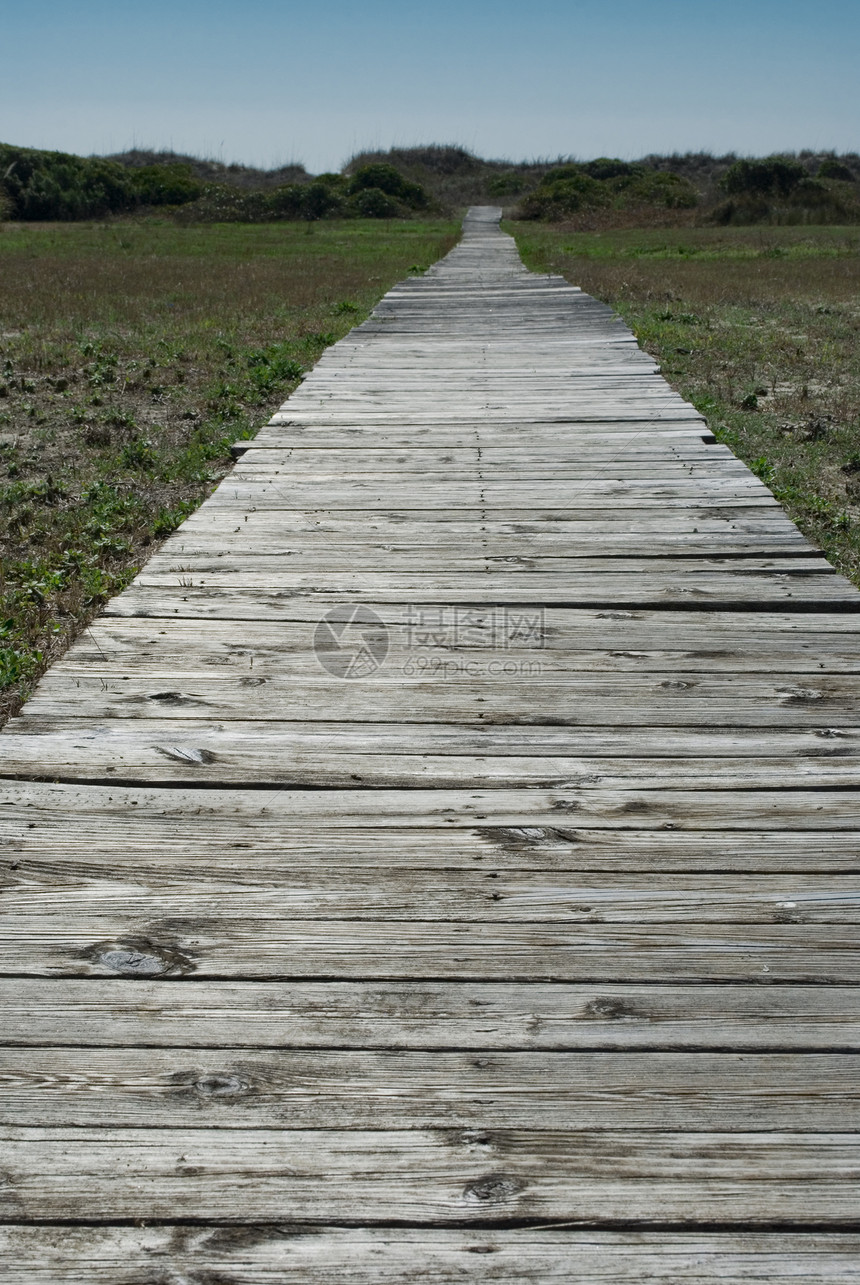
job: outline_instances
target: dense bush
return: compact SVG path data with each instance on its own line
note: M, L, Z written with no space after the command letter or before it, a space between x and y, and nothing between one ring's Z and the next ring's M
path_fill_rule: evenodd
M610 158L602 157L582 164L579 168L591 178L602 181L618 178L627 178L635 176L640 171L638 167L631 163L625 162L617 158Z
M730 197L713 210L712 218L716 223L745 225L754 223L805 224L850 223L860 218L860 207L845 183L854 181L851 171L839 162L826 159L819 167L817 177L812 177L806 167L790 157L773 156L759 160L741 160L732 165L719 184Z
M303 165L292 162L269 171L235 163L228 163L175 152L171 150L147 150L136 147L104 158L120 164L127 169L148 168L153 166L170 167L180 165L202 186L220 186L237 187L246 191L270 191L287 184L309 181L309 177Z
M540 183L535 191L525 198L520 211L521 217L539 219L561 219L582 209L592 209L609 204L610 193L604 184L589 176L579 165L565 165L549 172Z
M629 209L641 206L653 206L672 209L693 208L697 202L697 192L688 181L671 172L651 170L643 166L611 158L599 158L591 162L558 166L547 173L534 191L523 200L519 213L521 218L560 220L584 210L594 210L602 208Z
M231 221L254 222L284 219L314 221L329 218L388 218L409 216L413 210L425 206L428 202L422 187L404 178L393 166L381 164L364 167L351 176L329 173L321 174L309 183L283 185L272 192L242 192L220 185L206 188L202 197L183 211L184 218L202 221Z
M0 144L0 214L22 220L72 220L125 212L147 205L178 205L198 198L203 186L192 178L189 167L181 165L157 165L131 170L115 162L99 158L83 158L68 154L21 148Z
M181 217L189 221L257 222L281 219L313 221L333 217L389 218L406 216L428 204L424 189L387 163L370 163L349 176L331 173L321 174L311 181L283 185L272 190L249 190L227 183L205 183L194 176L191 165L185 162L124 165L114 161L0 145L0 217L24 220L73 220L125 213L152 206L184 207Z
M426 195L422 186L405 178L392 164L377 162L362 167L355 171L349 179L348 190L350 196L357 196L362 192L369 190L376 190L413 209L423 208L427 203Z
M373 218L389 218L396 217L402 213L401 207L396 199L382 189L375 187L362 188L350 198L349 205L351 211L356 213L362 217Z
M826 158L820 165L817 172L817 177L821 179L828 179L847 182L856 182L855 175L848 166L833 158Z
M586 161L484 161L458 146L426 146L363 153L352 158L342 172L312 176L298 163L264 171L165 152L134 150L106 158L88 158L0 145L0 219L79 219L157 207L170 208L181 221L251 222L343 218L403 218L428 208L456 215L471 203L520 201L518 217L548 220L578 219L581 224L690 222L690 214L671 214L700 208L702 217L722 223L848 223L860 220L860 154L809 151L755 159L740 159L734 154L651 155L635 162L605 156Z
M515 196L520 194L526 185L526 181L523 175L512 169L489 177L486 182L486 191L489 196L503 198L509 196Z
M24 220L65 220L96 216L133 207L137 200L128 175L120 166L108 161L85 159L57 152L44 152L0 144L0 181L13 218Z
M299 217L311 220L340 215L344 212L345 199L342 181L338 175L322 175L310 184L299 186L297 195L300 199L300 208Z
M786 197L809 175L803 165L789 158L773 156L760 160L741 160L732 165L723 177L720 186L730 195L747 195L769 197Z
M622 190L623 196L623 206L630 207L641 205L648 205L662 207L668 209L694 209L698 203L698 194L692 184L682 177L669 171L652 171L644 170L632 177Z
M199 198L204 191L204 184L192 176L191 166L187 164L158 164L127 170L131 183L140 203L147 205L181 205Z
M207 185L198 199L181 207L174 216L181 222L232 222L255 223L279 216L272 214L270 204L275 194L269 194L259 191L248 191L228 185Z

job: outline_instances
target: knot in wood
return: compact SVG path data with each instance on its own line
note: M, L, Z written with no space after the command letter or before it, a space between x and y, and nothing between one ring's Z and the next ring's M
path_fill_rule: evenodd
M464 1190L464 1197L467 1201L485 1204L500 1204L508 1201L515 1197L525 1189L526 1183L513 1175L502 1173L493 1173L468 1183Z

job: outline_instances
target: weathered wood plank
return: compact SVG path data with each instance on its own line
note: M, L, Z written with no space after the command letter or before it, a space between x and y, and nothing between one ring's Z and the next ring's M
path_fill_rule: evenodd
M200 803L188 810L140 811L138 790L132 796L112 786L109 801L125 796L127 810L106 814L101 799L79 806L62 785L0 813L4 831L0 849L10 869L38 882L65 881L72 870L79 877L100 880L117 869L118 834L122 833L121 857L141 871L164 872L175 882L200 880L202 870L228 884L242 875L244 855L253 854L253 870L259 879L283 883L283 869L326 868L334 857L342 870L389 871L394 863L415 870L464 871L479 862L496 872L672 872L705 875L714 873L853 874L860 872L856 831L776 830L591 829L557 816L551 824L488 825L477 817L472 827L452 827L449 819L423 825L416 822L379 826L341 821L311 823L306 814L296 822L288 812L273 818L272 798L264 797L257 815L249 809L234 815L224 808L205 813ZM121 830L114 816L124 818Z
M307 594L321 601L332 600L410 601L448 604L470 602L483 604L520 602L571 605L595 602L617 605L632 601L646 607L651 601L671 606L673 597L700 610L712 600L719 604L768 601L787 610L793 606L791 598L811 599L817 611L844 607L853 611L860 609L860 594L847 580L820 565L794 570L797 559L792 560L787 570L717 568L687 577L683 569L662 571L658 564L649 574L613 572L607 567L596 575L570 573L562 577L547 573L511 570L503 565L492 571L447 573L442 571L402 572L302 572L273 567L252 570L246 565L233 570L229 561L213 562L211 569L198 576L192 567L172 565L173 559L164 559L170 570L156 564L142 572L135 583L142 588L162 587L180 591L207 586L210 590Z
M294 420L286 412L262 427L253 439L243 439L235 444L240 451L255 449L287 449L312 445L316 449L428 447L438 449L467 449L478 445L499 448L509 445L514 449L523 446L525 438L537 448L556 449L565 439L574 439L574 448L587 456L596 452L662 456L670 452L702 459L703 452L724 449L713 441L704 420L693 412L689 420L651 421L646 415L616 423L605 420L569 422L564 425L534 421L498 423L490 415L459 424L428 423L413 415L405 427L402 421L351 423L335 417L335 422L322 421L312 426Z
M843 611L857 614L859 595L841 576L810 573L807 577L776 573L748 574L716 573L700 580L671 577L604 574L572 577L472 573L469 585L438 584L419 574L392 576L375 585L344 574L318 590L324 573L305 573L305 587L300 586L301 572L294 577L259 574L260 588L247 587L248 575L236 575L233 582L214 573L200 577L188 571L157 577L154 585L145 577L105 605L105 616L151 616L245 620L309 619L317 623L327 610L357 601L375 612L412 601L414 613L421 607L504 607L593 608L611 612L661 609L724 612L810 612ZM278 579L281 584L271 589L271 581Z
M860 1213L860 1144L851 1133L603 1132L496 1130L490 1121L485 1129L352 1131L324 1130L115 1130L3 1128L0 1133L6 1180L0 1190L0 1214L8 1218L78 1219L137 1219L145 1207L149 1218L229 1219L237 1221L286 1220L497 1224L519 1218L585 1221L601 1224L636 1221L646 1224L702 1222L716 1224L791 1222L798 1226L841 1228Z
M80 863L74 868L34 866L0 874L4 913L14 916L44 914L46 927L62 915L71 923L88 915L141 917L147 914L189 919L205 904L207 915L241 921L282 916L291 920L343 918L426 922L429 905L440 921L501 923L654 924L860 924L860 875L826 876L709 875L601 874L597 877L570 871L508 873L483 869L460 872L453 881L451 867L429 873L392 857L390 870L365 871L356 867L314 868L309 857L292 865L288 879L269 869L243 868L202 869L192 856L180 863L180 873L174 876L168 860L135 860L134 868L117 870L112 877L99 862Z
M305 721L311 714L316 720L420 723L499 722L512 724L617 727L736 727L853 728L857 722L856 681L848 674L832 673L771 678L763 673L745 675L681 673L674 676L628 673L619 681L609 674L542 674L539 651L523 660L509 658L485 675L449 658L446 663L421 665L421 653L407 661L411 673L385 665L361 680L334 678L319 665L319 674L291 673L289 664L270 674L253 671L177 672L153 666L151 672L99 674L94 664L67 677L61 667L49 672L28 704L28 715L52 718L87 716L93 720L165 718L201 720L214 714L222 721ZM223 607L223 594L209 599Z
M710 673L781 674L785 684L830 672L853 672L860 652L856 638L835 634L808 639L803 633L741 632L735 637L717 631L707 640L678 626L678 631L606 631L603 647L590 647L588 634L568 638L543 611L528 608L418 609L401 611L391 605L386 613L354 618L362 636L387 649L379 661L413 679L420 673L446 675L549 677L564 681L564 676L638 673L651 677L680 674L694 680L703 664ZM113 632L98 624L85 632L62 661L64 673L88 673L95 666L158 671L197 673L219 668L266 676L283 670L319 676L325 651L316 630L323 616L312 621L250 622L247 629L216 619L187 624L185 617L150 620L144 617L115 617ZM351 619L347 607L331 621ZM196 637L197 648L187 646Z
M168 715L148 721L143 727L133 718L83 726L77 718L41 719L26 710L4 727L3 751L24 754L36 730L47 757L77 750L107 764L145 753L176 735L201 741L215 752L247 754L249 763L263 740L270 759L305 753L384 755L432 754L437 756L556 757L572 750L589 759L654 760L691 757L717 759L795 758L800 759L852 759L858 751L860 728L707 728L624 728L530 724L472 724L288 721L177 721ZM204 755L198 765L206 766Z
M857 1282L860 1237L837 1233L735 1233L619 1232L494 1227L490 1233L479 1229L333 1228L309 1225L199 1225L188 1223L151 1226L8 1225L0 1227L0 1243L7 1285L138 1285L158 1272L166 1280L221 1279L235 1285L306 1285L309 1280L337 1281L349 1285L412 1285L418 1272L425 1285L450 1285L454 1281L495 1282L596 1281L603 1285L640 1285L643 1280L659 1285L747 1285L752 1280L778 1285L797 1280L809 1285Z
M290 431L280 426L261 429L255 438L235 442L235 448L242 453L242 467L264 463L281 468L305 468L308 462L336 460L340 465L355 461L361 466L370 458L382 470L393 464L398 470L405 458L436 465L468 460L491 468L522 463L590 462L601 466L617 460L643 467L650 463L673 462L703 466L711 460L728 461L736 459L723 444L706 444L701 426L697 421L688 432L640 432L626 424L620 432L589 427L579 434L568 431L560 441L558 432L532 430L525 446L522 432L497 435L479 427L457 431L361 429L341 432L338 439L323 429L310 435L304 430Z
M571 399L553 406L542 402L524 406L518 398L510 405L485 404L468 408L460 403L448 410L434 410L432 394L408 416L418 426L441 432L457 432L474 425L512 430L534 424L544 429L574 424L593 424L617 427L619 431L630 431L631 425L643 430L677 428L679 432L687 433L708 431L704 418L697 419L689 404L679 400L653 401L644 406L635 398L621 404L614 402L608 406L595 394L592 400L575 402ZM291 405L276 413L269 422L271 427L311 430L319 426L330 432L357 429L364 425L373 428L392 427L402 430L405 417L402 409L397 410L378 405L346 408L333 401L327 407ZM444 361L444 353L438 352L435 359Z
M523 459L484 459L484 450L435 452L425 450L403 451L355 451L311 450L293 451L285 461L282 452L260 448L241 457L232 474L229 486L241 481L250 483L292 484L294 480L332 483L384 476L416 487L428 482L467 483L476 478L496 482L566 480L590 484L600 481L619 483L670 485L690 479L722 481L747 478L748 470L737 458L717 455L694 461L647 458L630 462L616 456L604 462L542 455L538 450Z
M860 1055L717 1053L604 1053L436 1051L430 1060L424 1052L334 1051L138 1049L131 1058L128 1049L26 1048L0 1051L0 1125L79 1128L298 1129L484 1128L576 1130L675 1130L682 1119L685 1131L792 1130L801 1112L806 1131L853 1131L860 1126Z
M688 584L693 577L708 591L710 576L730 573L764 579L763 573L796 576L837 576L834 568L820 555L796 549L699 556L695 555L674 556L674 552L647 555L624 548L594 556L589 552L555 551L546 554L518 544L505 553L476 545L472 549L438 550L430 573L426 548L394 546L337 547L323 538L308 541L307 549L290 549L279 555L253 547L228 553L198 552L174 545L153 556L147 568L147 578L174 573L193 584L202 576L240 575L253 581L262 574L280 580L281 559L289 556L291 576L311 570L324 585L332 562L340 556L349 560L353 574L409 574L423 576L455 573L466 576L475 574L549 575L575 583L588 574L604 579L632 573L646 583L656 575L660 587L673 576Z
M860 986L649 984L484 983L409 981L376 982L228 981L74 978L0 979L4 1043L17 1048L74 1044L84 1047L142 1047L222 1050L257 1048L283 1049L544 1050L682 1050L860 1052Z
M825 610L800 614L790 611L688 611L656 610L624 611L544 607L543 613L505 618L503 606L491 603L460 615L448 604L436 604L440 614L403 602L378 605L374 608L391 634L391 645L426 645L442 634L443 641L463 649L492 649L504 645L539 643L544 650L586 651L618 657L631 650L689 648L695 661L710 663L726 651L733 656L763 650L773 664L783 665L789 674L792 666L776 657L783 647L815 653L825 662L837 647L852 657L860 653L860 630L852 614ZM170 623L169 635L165 623L100 615L74 645L75 652L97 641L101 645L129 636L131 650L169 638L196 639L204 650L212 638L223 640L235 651L265 642L294 650L308 647L309 631L293 627L319 621L318 606L309 614L306 599L297 598L294 612L285 604L284 617L275 627L268 621L243 622L239 638L230 623L184 624L181 618ZM524 633L526 623L532 624L532 631Z
M384 480L331 479L325 483L326 508L358 511L397 508L428 510L465 506L492 509L523 507L595 510L614 505L685 508L713 506L726 507L776 506L776 500L754 475L736 477L657 481L616 480L594 477L587 481L530 480L526 482L485 480L416 479L410 484ZM310 480L257 481L233 474L208 499L209 505L235 512L253 507L258 510L309 509L319 502L321 483Z
M858 785L857 729L701 731L667 728L634 730L488 727L439 724L350 724L247 722L209 724L188 720L113 718L97 728L82 730L74 718L49 719L32 712L11 722L0 744L0 773L37 779L158 783L236 783L258 789L266 783L404 787L412 784L454 787L522 786L527 785L655 788L667 784L694 790L706 781L711 788L820 787Z
M20 914L10 921L0 944L0 973L30 977L193 976L209 979L305 979L372 980L423 979L498 981L729 983L860 984L860 951L855 927L779 922L771 924L614 924L595 922L479 922L283 918L275 908L269 915L245 915L236 907L217 917L197 901L183 917L168 902L161 917L147 904L139 915L70 906L66 914Z
M642 791L525 788L480 790L413 789L292 789L288 787L245 791L182 787L55 785L0 779L0 806L16 809L2 814L7 836L13 838L15 825L27 828L41 820L37 809L63 809L68 820L88 813L105 826L114 824L118 830L153 818L178 823L192 814L201 829L208 819L227 829L232 823L284 830L285 824L313 828L367 827L380 830L434 826L449 829L544 827L583 830L764 830L857 831L858 802L852 791L813 790L757 791L674 790Z
M319 737L319 747L303 746L293 738L269 738L266 725L259 725L240 745L224 732L214 738L204 733L189 737L179 719L154 740L143 719L136 723L145 730L97 741L74 730L62 737L42 731L37 717L20 720L30 731L0 740L0 770L5 776L49 780L110 781L112 776L127 783L232 783L258 789L267 784L343 787L412 787L479 788L537 786L545 788L657 789L664 786L695 791L703 780L716 789L860 788L860 758L844 744L834 757L835 745L814 747L814 754L776 757L759 755L711 757L706 737L686 756L590 757L547 751L533 755L507 753L496 756L488 745L482 754L428 752L418 731L413 745L392 754L373 746L372 726L364 748L345 751Z
M290 533L342 533L346 541L366 539L381 531L397 540L408 539L414 530L418 539L425 535L447 542L506 541L530 534L549 542L604 533L610 538L620 538L634 528L650 534L690 538L697 533L710 539L709 551L713 556L724 546L712 537L730 538L733 533L780 535L810 547L781 509L769 506L733 506L725 510L706 505L680 509L641 505L620 511L612 506L596 511L545 507L516 507L488 512L474 506L425 510L398 507L357 515L330 509L320 502L308 509L247 511L238 532L235 527L227 534L243 534L244 524L278 538ZM187 519L170 539L174 544L198 528L223 536L223 516L204 505Z
M570 524L567 532L557 530L496 539L483 533L480 540L454 523L411 524L408 533L391 528L370 530L377 523L375 515L369 523L360 522L333 532L327 520L293 532L277 523L243 524L231 531L229 559L258 559L257 571L276 565L266 559L291 557L291 567L316 561L350 559L355 570L410 569L403 559L414 559L413 571L427 567L427 544L422 536L438 541L436 569L456 567L469 571L471 563L480 559L482 571L497 562L515 569L606 572L726 571L731 569L810 570L829 571L796 532L750 533L721 531L717 542L713 533L684 529L652 533L646 550L642 550L642 532L583 523ZM184 527L163 549L159 562L220 557L212 548L212 531Z

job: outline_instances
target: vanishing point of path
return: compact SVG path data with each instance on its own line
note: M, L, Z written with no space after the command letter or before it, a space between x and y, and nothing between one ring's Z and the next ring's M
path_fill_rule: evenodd
M461 245L425 275L392 289L369 320L329 351L216 490L53 669L0 740L2 1066L0 1070L0 1256L8 1285L280 1285L397 1282L843 1282L860 1280L857 752L858 593L806 542L759 480L714 439L608 309L559 278L527 274L492 208L471 210Z

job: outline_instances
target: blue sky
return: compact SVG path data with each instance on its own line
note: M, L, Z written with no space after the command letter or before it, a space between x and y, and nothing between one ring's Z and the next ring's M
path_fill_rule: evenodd
M141 0L132 7L121 0L0 0L0 40L4 52L0 94L0 141L91 154L137 146L166 148L269 166L298 159L314 172L339 167L357 149L431 142L457 142L487 157L638 156L650 151L733 150L747 154L799 148L860 150L860 5L842 0L727 0L703 5L693 0L567 0L464 0L415 5L406 0L245 0L241 5L220 0Z

